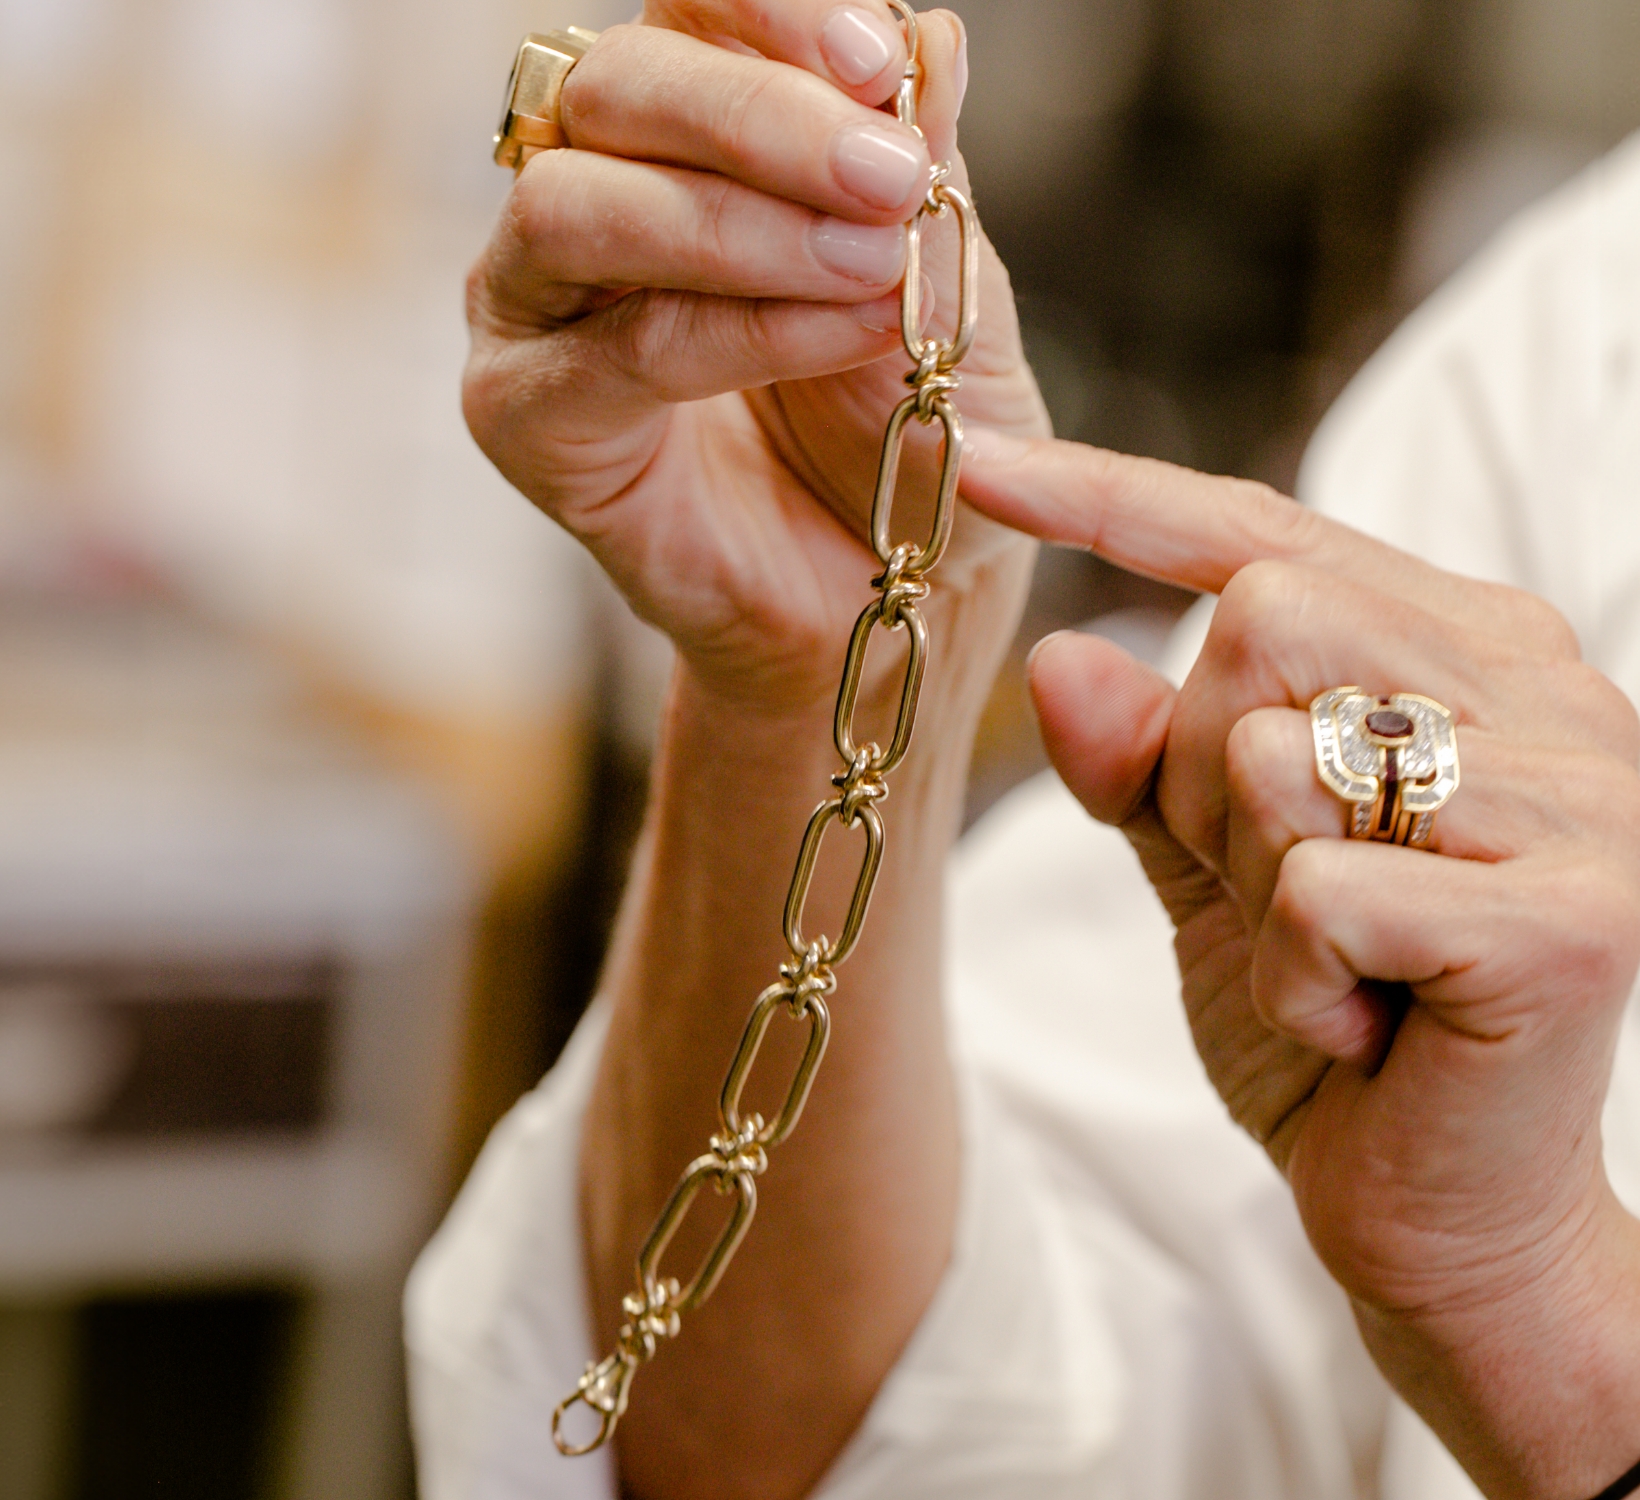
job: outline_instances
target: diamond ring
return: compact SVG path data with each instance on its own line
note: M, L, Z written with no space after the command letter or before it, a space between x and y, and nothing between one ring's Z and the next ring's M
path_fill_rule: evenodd
M1351 685L1323 692L1309 705L1318 774L1326 787L1352 807L1349 837L1418 847L1428 844L1437 814L1459 787L1459 767L1455 722L1449 709L1432 699L1407 692L1379 698Z

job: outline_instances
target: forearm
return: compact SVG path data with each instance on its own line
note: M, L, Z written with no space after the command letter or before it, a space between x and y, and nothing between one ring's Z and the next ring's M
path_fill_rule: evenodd
M1423 1318L1389 1318L1358 1306L1358 1318L1367 1344L1390 1380L1447 1444L1490 1500L1591 1500L1640 1459L1640 1224L1607 1193L1537 1275L1495 1298Z
M927 605L934 646L912 753L894 775L884 811L887 847L864 938L839 975L831 1045L798 1131L772 1155L754 1229L712 1302L688 1317L686 1333L638 1380L619 1441L623 1481L634 1495L792 1497L806 1492L846 1441L933 1295L949 1255L959 1172L958 1116L944 1033L940 987L943 864L960 824L968 752L987 687L1010 632L1024 573L1017 550L975 588L938 594ZM681 665L668 702L645 836L605 978L615 1013L583 1143L583 1208L594 1319L604 1345L615 1335L620 1297L632 1286L634 1254L680 1171L717 1129L716 1095L753 1001L788 958L781 918L801 831L837 768L829 698L769 717L727 704ZM861 833L833 828L810 895L805 932L835 934L860 864ZM748 1105L772 1117L807 1029L775 1021L748 1093ZM704 1243L690 1223L668 1256L668 1274L688 1275ZM882 681L859 720L880 724L898 680ZM884 640L882 678L897 680ZM721 1222L704 1200L695 1218Z

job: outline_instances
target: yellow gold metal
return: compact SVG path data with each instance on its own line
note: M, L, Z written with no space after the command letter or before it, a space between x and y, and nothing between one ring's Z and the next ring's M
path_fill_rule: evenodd
M1326 787L1350 806L1349 838L1417 847L1428 844L1437 815L1459 787L1460 773L1455 720L1445 705L1419 694L1399 693L1381 699L1353 685L1331 689L1312 700L1310 711L1318 777ZM1411 721L1412 732L1388 740L1374 732L1368 718L1376 709L1389 709Z
M677 1313L695 1309L710 1296L755 1214L757 1192L754 1172L761 1169L748 1165L737 1171L714 1151L698 1158L685 1170L638 1257L639 1284L652 1296L657 1289L664 1293L664 1304ZM720 1193L735 1192L736 1206L690 1281L680 1290L673 1281L669 1291L656 1272L663 1255L689 1212L701 1188L710 1181Z
M963 425L950 399L962 383L954 370L970 350L977 325L979 230L972 203L948 182L949 164L938 164L927 197L907 228L907 274L902 291L902 328L907 354L916 367L906 378L913 392L894 410L885 435L872 508L871 538L884 571L872 581L878 595L858 619L851 636L834 718L834 739L845 768L831 777L838 794L815 809L804 832L785 906L782 926L793 958L759 998L747 1022L720 1096L721 1134L685 1169L638 1256L636 1288L624 1298L615 1351L587 1368L576 1388L553 1412L554 1445L567 1457L588 1453L610 1440L626 1410L632 1379L664 1342L679 1335L681 1316L709 1298L749 1228L757 1203L756 1179L767 1167L766 1150L782 1143L798 1123L829 1041L831 1015L824 999L836 990L835 968L849 957L860 937L883 858L884 826L878 803L889 793L883 777L899 765L909 750L929 649L927 625L917 605L930 593L925 575L939 563L951 535L962 453ZM597 36L574 29L528 39L520 55L497 143L497 161L517 167L537 150L564 144L556 106L565 76ZM943 455L928 539L922 544L892 541L891 522L905 428L911 418L943 427ZM825 836L832 824L863 826L867 847L837 941L802 935L804 910ZM853 720L873 632L906 629L909 651L894 732L887 748L855 744ZM956 213L961 251L956 326L951 340L924 339L920 332L922 221ZM776 1120L741 1114L741 1097L776 1011L783 1007L794 1020L809 1020L809 1037ZM687 1285L659 1275L660 1261L707 1183L736 1199L732 1212ZM917 20L907 0L887 0L905 28L908 62L895 99L900 122L916 130L920 68ZM597 1421L596 1432L580 1442L565 1429L565 1418L583 1404Z
M765 1148L780 1145L797 1125L829 1040L830 1016L822 996L813 993L799 1000L794 983L782 980L764 991L748 1020L720 1097L720 1117L725 1133L736 1138L750 1125L753 1140ZM766 1126L755 1113L743 1122L739 1113L741 1095L775 1013L783 1009L795 1020L808 1019L810 1026L808 1041L782 1108L774 1122Z
M905 572L918 575L932 570L942 558L953 525L963 442L963 427L959 414L942 393L933 398L931 416L923 417L919 408L924 399L921 391L907 398L893 411L885 435L871 518L873 545L880 560L888 567L896 547L890 532L906 423L914 416L925 422L938 418L944 429L942 464L929 538ZM934 378L947 381L955 377L936 373Z
M597 40L600 33L570 26L567 30L528 35L521 44L509 79L501 122L494 138L494 160L517 171L541 150L565 147L568 143L560 124L560 97L568 74Z
M859 808L855 819L847 819L845 798L838 798L821 804L812 815L805 833L784 912L784 932L794 955L802 955L811 946L801 933L802 914L825 835L834 822L850 827L855 822L863 823L866 835L866 848L853 896L840 933L835 942L818 939L823 951L822 961L828 968L842 963L850 955L860 936L883 855L884 828L880 812L869 802Z
M845 764L853 764L860 749L854 743L852 722L872 637L880 624L892 631L903 627L909 636L909 651L895 729L887 749L881 750L874 744L866 745L870 770L880 777L894 771L903 760L910 747L928 650L928 629L920 612L910 603L902 604L893 616L889 614L887 597L880 597L867 606L857 622L851 637L835 713L834 732L835 745Z
M977 326L977 310L980 234L977 214L969 198L945 181L946 166L936 169L923 213L932 218L943 218L950 209L956 213L960 236L958 306L959 310L957 330L949 344L920 338L921 300L921 216L913 220L907 230L906 274L901 297L902 337L909 354L920 363L930 345L938 349L937 365L942 374L958 366L969 353Z

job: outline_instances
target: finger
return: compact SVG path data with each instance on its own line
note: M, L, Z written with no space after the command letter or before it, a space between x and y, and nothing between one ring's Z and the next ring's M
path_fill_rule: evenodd
M920 82L918 97L918 126L927 138L934 161L952 160L960 183L966 180L960 161L956 160L957 124L968 79L968 50L965 26L957 14L943 9L919 14L919 48Z
M1314 839L1290 850L1253 950L1253 1003L1267 1024L1305 1045L1354 1064L1382 1053L1388 1010L1363 983L1404 985L1422 1009L1453 1036L1491 1044L1554 1028L1587 1028L1591 1006L1606 1011L1626 997L1640 954L1640 938L1633 921L1634 884L1612 865L1585 852L1579 857L1488 865L1380 844Z
M689 33L704 40L729 39L766 57L794 65L827 80L863 104L875 106L887 99L897 87L907 62L904 30L891 8L880 0L785 0L775 5L749 0L646 0L643 15L646 23Z
M1183 939L1197 916L1223 900L1221 884L1171 834L1157 812L1151 790L1158 761L1165 747L1176 692L1168 681L1106 639L1067 631L1044 638L1032 652L1028 667L1031 690L1048 756L1070 791L1095 819L1121 827Z
M1522 745L1480 729L1466 728L1460 734L1463 785L1437 817L1427 852L1490 864L1517 857L1552 840L1600 838L1611 778L1599 757ZM1333 794L1318 779L1310 715L1295 709L1265 708L1245 715L1231 730L1225 749L1229 804L1226 865L1229 879L1250 931L1257 931L1268 909L1288 850L1309 839L1346 837L1352 806Z
M1460 725L1484 728L1519 743L1629 755L1633 748L1635 711L1616 688L1583 663L1521 650L1505 637L1452 621L1407 599L1308 567L1265 561L1244 568L1224 589L1207 640L1181 694L1157 795L1164 815L1180 838L1215 868L1224 869L1227 806L1224 747L1235 723L1260 706L1307 708L1317 694L1342 685L1358 684L1369 693L1419 692L1446 705Z
M1575 634L1553 607L1519 591L1450 574L1299 506L1260 483L1204 475L1149 459L1129 457L1064 441L1024 441L989 429L969 428L965 452L964 497L995 519L1044 539L1086 547L1131 571L1205 592L1221 593L1231 578L1255 561L1273 560L1299 564L1374 587L1480 631L1500 634L1518 647L1565 658L1579 654Z
M1052 762L1071 791L1094 818L1119 825L1131 817L1148 792L1166 741L1176 692L1164 678L1108 640L1067 630L1042 639L1032 651L1028 666L1030 685L1045 745Z
M814 75L793 66L734 53L668 29L622 25L607 32L570 74L562 95L563 127L577 149L716 172L774 196L866 223L899 224L909 218L928 188L930 161L925 139L893 118L852 100Z
M600 440L629 433L668 404L858 368L899 348L899 295L864 304L833 306L645 291L550 334L526 339L482 333L475 340L462 387L466 418L485 452L534 500L550 507L584 492L594 500L623 490L649 460L650 448L617 442L619 471L610 470Z
M640 164L584 151L553 151L538 156L520 180L480 267L487 305L504 321L538 329L582 313L587 289L661 288L739 297L826 302L866 302L887 293L904 274L904 234L898 226L858 224L789 204L712 174Z

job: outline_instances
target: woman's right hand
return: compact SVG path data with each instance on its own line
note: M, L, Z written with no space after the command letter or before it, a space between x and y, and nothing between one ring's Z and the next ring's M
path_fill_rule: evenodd
M884 422L905 391L896 289L904 271L904 225L928 191L930 158L955 160L955 122L966 65L961 23L944 11L921 17L923 140L874 106L891 96L906 64L901 27L882 0L783 0L774 6L743 0L647 0L642 24L611 28L569 75L561 103L570 149L543 152L527 165L468 287L473 344L463 391L468 421L482 447L516 486L587 545L641 615L670 635L697 677L726 699L777 711L806 707L832 691L845 637L877 566L863 540ZM964 413L1027 436L1046 432L1046 417L1020 346L1006 274L988 244L983 247L980 336L965 367ZM948 590L996 577L1011 600L1022 584L1025 542L972 514L962 515L940 578ZM955 296L954 232L945 224L927 234L934 328L948 333ZM931 484L932 434L913 433L907 447L907 495Z

